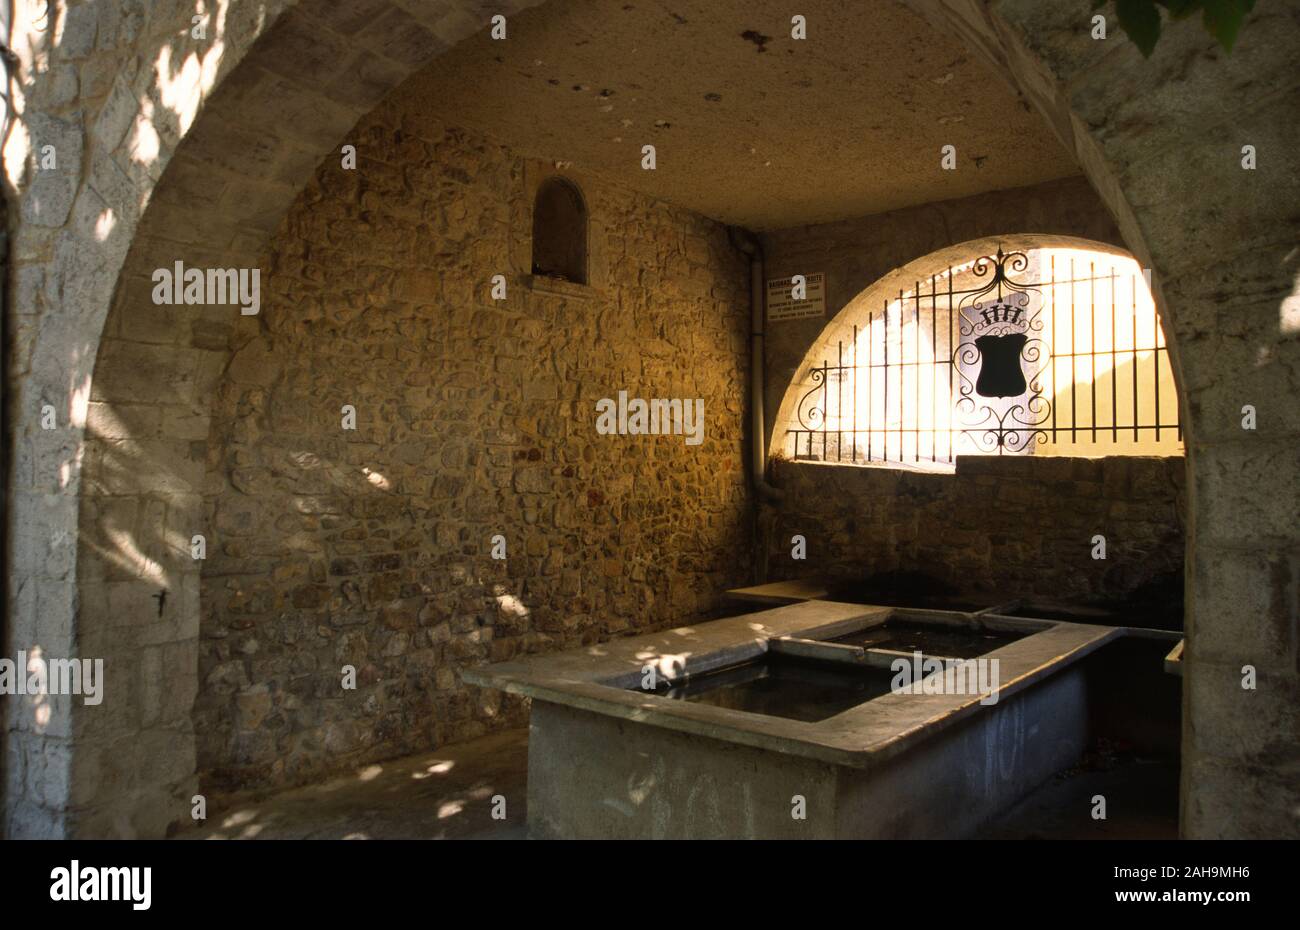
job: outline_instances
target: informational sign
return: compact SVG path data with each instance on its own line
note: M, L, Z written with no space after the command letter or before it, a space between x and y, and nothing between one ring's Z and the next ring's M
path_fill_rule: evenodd
M825 316L825 273L811 273L783 278L767 280L767 321L772 322L809 318L821 318Z

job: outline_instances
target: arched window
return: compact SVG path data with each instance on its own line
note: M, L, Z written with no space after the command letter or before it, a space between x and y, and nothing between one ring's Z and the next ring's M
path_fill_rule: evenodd
M532 274L583 284L587 284L587 213L581 192L571 181L557 177L551 177L543 181L537 192L533 213Z
M1177 455L1183 453L1178 401L1167 347L1148 285L1136 261L1127 255L1082 244L1008 247L998 243L994 252L947 250L934 261L919 260L864 291L838 314L809 353L782 403L773 449L792 459L950 470L958 455Z

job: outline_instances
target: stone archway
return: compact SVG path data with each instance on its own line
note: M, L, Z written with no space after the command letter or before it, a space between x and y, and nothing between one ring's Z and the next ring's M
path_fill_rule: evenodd
M1153 289L1162 312L1186 413L1189 513L1181 830L1188 837L1300 836L1295 787L1299 776L1300 682L1297 678L1296 552L1300 550L1300 458L1297 454L1300 324L1296 295L1300 218L1293 207L1300 189L1293 153L1297 142L1294 101L1272 88L1295 87L1282 50L1300 34L1294 9L1253 16L1234 55L1226 56L1197 28L1170 29L1149 61L1123 42L1092 40L1083 22L1088 16L1068 4L913 1L908 4L960 35L1012 81L1068 146L1113 214L1131 251L1153 272ZM1276 154L1268 170L1242 170L1244 145ZM1253 432L1241 428L1245 404L1269 421ZM1247 664L1259 674L1258 691L1243 690L1240 679Z
M261 249L326 152L337 149L355 123L406 77L499 14L508 16L541 0L509 0L487 11L471 0L433 0L405 5L387 0L236 0L194 5L101 17L94 5L58 8L51 20L17 22L22 113L5 158L24 213L16 235L15 300L37 313L19 317L19 390L12 517L14 587L8 636L15 650L38 645L48 654L102 656L110 689L123 696L94 718L58 698L43 706L13 706L7 718L5 830L10 836L157 835L186 814L194 783L194 749L189 714L197 682L198 574L188 549L201 521L198 506L208 414L201 395L228 363L234 335L229 314L153 305L148 275L159 266L255 268ZM43 70L50 58L102 78L96 98L68 101ZM32 151L49 139L79 171L51 179L31 172ZM39 410L48 402L59 412L61 430L40 431ZM204 24L203 37L194 36L191 12ZM142 633L138 618L164 619Z
M196 686L197 584L187 542L194 529L206 417L199 399L238 338L224 315L173 316L140 299L150 269L179 260L205 267L248 267L315 165L373 105L414 70L500 14L536 4L518 0L487 12L474 1L231 0L217 5L203 40L158 13L115 18L89 4L59 9L54 25L18 24L22 115L5 157L21 208L11 289L19 312L9 652L39 644L51 655L97 655L120 669L108 684L131 696L90 728L63 698L41 707L13 702L6 723L6 832L11 836L156 835L185 815L195 767L187 713ZM1295 588L1300 464L1296 457L1300 316L1295 300L1296 122L1286 89L1295 83L1288 55L1300 33L1293 12L1262 7L1250 18L1235 54L1226 58L1195 28L1170 30L1149 62L1120 37L1093 43L1087 13L1073 3L907 0L909 6L964 39L1045 115L1114 214L1130 248L1153 271L1188 409L1191 504L1183 830L1189 837L1296 834L1295 818L1279 827L1279 811L1293 808L1297 711ZM26 171L32 148L49 137L85 171L46 180ZM56 83L48 57L83 63L85 101ZM174 611L167 623L134 629L131 620L154 608ZM59 411L61 430L41 432L38 411L47 402ZM1236 682L1243 663L1258 667L1259 690L1243 692ZM1249 143L1260 153L1256 172L1239 170L1240 148ZM1256 406L1260 428L1244 434L1238 410Z

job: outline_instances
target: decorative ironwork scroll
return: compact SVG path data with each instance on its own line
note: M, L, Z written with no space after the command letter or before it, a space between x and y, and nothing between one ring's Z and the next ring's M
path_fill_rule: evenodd
M1049 434L1041 428L1051 418L1051 402L1044 394L1040 378L1049 357L1042 340L1041 290L1037 283L1013 277L1029 268L1029 256L1020 250L1005 254L999 246L996 256L979 258L970 271L977 277L992 276L986 284L963 292L957 304L959 340L952 357L960 381L955 406L960 418L962 436L981 452L1022 452L1033 442L1046 442ZM978 372L973 383L967 373L973 370Z
M1160 371L1169 361L1152 301L1144 297L1139 311L1140 276L1133 273L1127 291L1133 307L1118 331L1116 272L1098 274L1094 264L1080 275L1071 259L1068 276L1059 277L1052 259L1043 270L1051 272L1042 281L1036 276L1038 256L1032 250L1004 252L1000 246L995 254L931 277L869 312L852 327L852 340L838 342L837 356L807 370L785 444L792 457L841 462L953 463L957 454L1031 454L1040 444L1097 442L1104 432L1113 441L1182 433L1177 416L1162 415ZM1108 286L1111 308L1098 316L1093 300L1100 286ZM1088 302L1077 307L1076 286L1087 290ZM1078 347L1076 319L1088 328ZM1125 373L1121 401L1120 369ZM958 280L975 286L957 288Z

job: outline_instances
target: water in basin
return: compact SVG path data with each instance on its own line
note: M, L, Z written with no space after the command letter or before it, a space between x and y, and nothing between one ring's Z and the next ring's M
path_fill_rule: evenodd
M662 687L655 692L662 696L720 707L809 722L820 721L889 692L892 673L882 669L845 667L772 653L768 653L754 661L687 678L681 682Z

